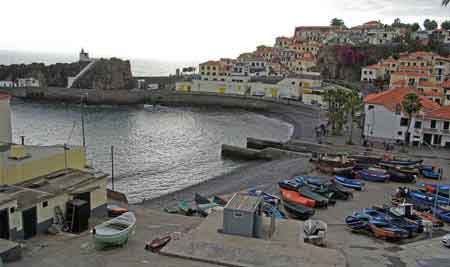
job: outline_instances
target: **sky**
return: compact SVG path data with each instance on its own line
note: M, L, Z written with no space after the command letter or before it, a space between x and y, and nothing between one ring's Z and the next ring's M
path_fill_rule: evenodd
M397 16L404 22L422 22L427 18L435 19L440 22L450 17L450 7L444 8L440 6L441 0L323 0L319 1L299 0L190 0L47 0L3 0L1 6L0 27L2 33L0 39L0 50L13 50L52 53L77 53L83 47L95 57L106 56L115 56L125 58L154 59L164 61L200 61L225 57L236 57L240 53L253 50L259 44L272 45L277 36L292 36L296 26L307 25L327 25L334 16L343 19L347 26L354 26L370 20L380 20L384 23L392 23Z

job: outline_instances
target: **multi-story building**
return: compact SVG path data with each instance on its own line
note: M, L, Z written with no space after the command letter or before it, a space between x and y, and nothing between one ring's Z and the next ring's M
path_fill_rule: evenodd
M343 27L333 26L299 26L301 27L296 27L294 34L294 39L300 41L314 41L321 42L331 33L342 28Z
M378 80L383 80L385 79L387 74L388 74L388 65L381 63L377 63L379 64L370 65L362 68L361 73L361 81L371 83Z
M17 79L17 83L18 87L24 88L29 87L40 87L40 82L39 80L32 77L28 77L30 78L21 78Z
M221 61L208 61L203 63L199 64L199 74L201 75L201 79L204 80L212 80L216 81L219 80L223 80L230 75L230 69L231 67L225 63Z
M275 43L275 48L288 48L292 45L293 41L292 38L287 38L289 37L280 36L282 37L277 37Z
M424 138L424 132L423 128L427 126L427 120L424 118L428 118L436 112L441 109L441 106L435 102L428 99L415 89L407 87L397 87L380 93L368 95L365 99L364 114L365 112L364 129L364 136L369 139L380 141L399 141L418 144L428 140L428 137ZM422 106L421 112L410 119L402 110L402 102L405 96L413 92L419 96ZM440 145L444 145L441 141ZM450 120L450 115L447 119Z

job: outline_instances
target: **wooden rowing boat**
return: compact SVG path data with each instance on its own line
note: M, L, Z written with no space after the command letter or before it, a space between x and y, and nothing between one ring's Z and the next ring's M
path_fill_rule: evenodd
M129 236L133 230L136 224L136 218L133 212L127 212L119 216L103 223L95 227L92 232L94 241L97 248L102 249L107 247L120 246L124 245L128 240Z

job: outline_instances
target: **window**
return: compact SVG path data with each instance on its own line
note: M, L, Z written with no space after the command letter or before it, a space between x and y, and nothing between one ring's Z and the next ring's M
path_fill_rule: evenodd
M48 201L44 201L42 204L43 209L44 208L48 206Z
M401 118L400 122L400 126L408 126L408 124L409 120L406 118Z
M11 206L10 211L11 214L15 212L15 207L12 207Z
M420 121L416 121L414 127L414 128L419 129L423 128L422 127L422 122Z
M400 115L401 113L401 106L402 105L398 104L397 103L395 113L396 115Z
M445 130L449 130L450 126L450 121L445 121L443 125L443 129Z
M241 217L244 215L240 212L234 212L233 216L234 214L234 217Z
M431 129L435 129L436 127L436 120L431 120L430 127Z
M397 134L398 136L402 136L403 132L402 131L398 131Z
M368 110L370 110L374 109L374 106L373 105L369 105L368 108Z

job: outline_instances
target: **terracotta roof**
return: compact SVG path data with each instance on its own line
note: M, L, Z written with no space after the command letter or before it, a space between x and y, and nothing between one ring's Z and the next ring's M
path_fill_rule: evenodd
M445 82L441 83L441 87L446 88L450 88L450 80L446 80L448 81L443 81Z
M419 97L421 101L424 111L429 111L437 109L441 106L440 105L428 99L422 95L416 90L412 88L404 87L396 87L398 88L391 89L378 93L374 94L370 94L365 98L364 102L370 104L384 105L388 109L392 111L396 111L396 106L401 104L405 95L412 93L416 93Z
M0 100L10 99L10 95L2 93L0 93Z
M425 96L441 97L443 97L443 94L439 92L436 92L432 90L428 90L421 93Z
M337 26L298 26L300 27L296 27L295 30L296 32L299 31L313 30L314 31L328 31L333 30L341 28Z
M414 72L394 72L392 75L392 76L395 75L407 76L422 77L431 77L431 75L429 74Z
M430 87L434 87L437 85L433 82L428 80L420 80L418 84L419 86Z
M402 87L406 86L406 80L398 80L394 82L393 81L393 85L396 87Z
M446 120L450 120L450 106L442 106L442 107L426 113L424 117L431 118Z
M198 64L200 65L220 65L223 63L220 61L215 61L211 60L203 63Z

